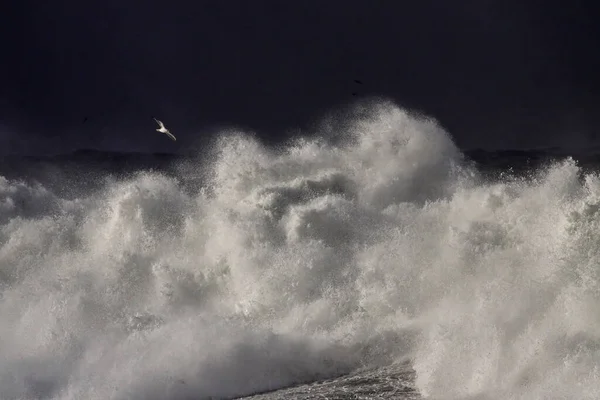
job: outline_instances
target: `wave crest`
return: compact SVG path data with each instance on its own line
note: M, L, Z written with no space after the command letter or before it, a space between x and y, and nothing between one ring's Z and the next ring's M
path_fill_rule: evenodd
M182 184L187 176L146 171L120 179L107 179L99 189L67 198L40 185L0 179L0 393L3 398L47 398L64 399L232 397L347 373L362 367L376 367L411 359L417 374L417 386L424 396L452 398L515 398L597 397L599 316L595 311L599 290L597 239L600 180L594 173L583 175L572 159L552 164L529 179L483 180L454 145L450 136L433 120L412 115L386 102L349 118L335 143L327 137L301 138L283 148L271 149L243 132L224 135L216 145L215 157L200 175L211 177L199 191Z

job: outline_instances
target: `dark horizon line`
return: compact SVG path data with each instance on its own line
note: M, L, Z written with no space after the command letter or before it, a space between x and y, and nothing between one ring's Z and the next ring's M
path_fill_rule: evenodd
M0 158L43 159L48 159L66 157L77 155L109 155L132 156L184 157L196 157L201 156L200 152L191 150L187 152L150 152L130 150L109 150L89 147L77 149L69 152L61 152L53 154L43 154L39 155L33 154L19 154L15 153L2 155ZM600 144L588 146L582 150L570 150L557 146L534 147L526 148L508 148L488 149L480 147L466 148L459 148L460 152L465 154L488 153L510 153L514 154L539 153L551 154L566 156L577 154L588 153L591 151L600 155Z

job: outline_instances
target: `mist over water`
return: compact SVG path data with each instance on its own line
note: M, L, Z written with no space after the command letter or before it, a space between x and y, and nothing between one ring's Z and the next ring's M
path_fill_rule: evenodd
M96 189L72 195L37 184L0 178L0 399L180 399L240 396L409 360L416 372L416 386L423 396L447 399L597 399L600 395L600 269L600 177L582 172L574 161L568 159L530 173L529 177L488 181L464 159L449 135L433 121L413 116L386 102L349 121L335 145L325 138L301 139L275 151L244 132L224 135L201 166L180 168L180 177L146 170L121 179L104 177ZM189 187L187 174L204 175L204 187Z

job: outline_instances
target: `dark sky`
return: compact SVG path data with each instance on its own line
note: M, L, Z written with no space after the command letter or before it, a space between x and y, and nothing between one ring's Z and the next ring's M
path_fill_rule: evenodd
M554 145L586 146L600 138L600 29L595 1L431 0L304 0L295 2L279 0L214 0L176 1L134 0L48 1L18 0L2 6L1 44L4 57L0 64L0 152L62 152L82 148L149 151L182 151L202 137L206 138L223 126L244 126L271 140L283 139L292 129L309 127L324 113L365 96L383 96L437 118L461 147L509 148ZM175 144L156 132L151 116L158 116L179 138Z

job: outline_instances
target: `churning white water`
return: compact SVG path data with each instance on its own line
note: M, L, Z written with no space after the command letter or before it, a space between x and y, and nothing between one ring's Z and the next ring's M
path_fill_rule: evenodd
M449 136L433 121L412 117L391 104L380 105L348 125L338 145L323 139L304 139L276 151L245 134L224 135L208 168L210 178L203 189L190 192L178 179L145 171L124 180L108 180L102 189L66 199L44 186L0 179L0 399L192 399L238 396L410 360L416 372L416 386L423 396L435 398L535 399L600 398L600 179L595 175L584 176L570 159L537 172L530 178L485 183L465 162Z

